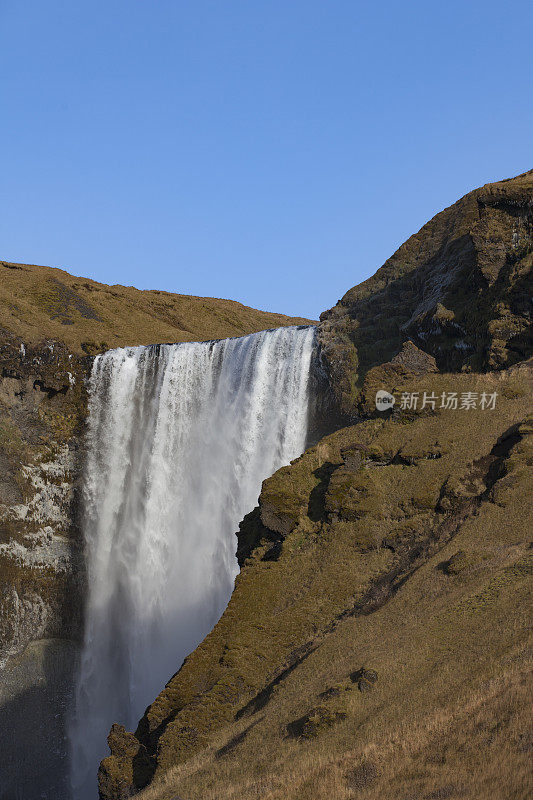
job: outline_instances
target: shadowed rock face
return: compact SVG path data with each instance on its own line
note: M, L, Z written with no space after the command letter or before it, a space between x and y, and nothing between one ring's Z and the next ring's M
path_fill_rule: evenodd
M2 673L0 684L0 727L2 738L1 796L11 800L27 800L34 797L56 799L69 797L65 765L68 751L67 728L73 690L73 669L77 659L78 648L75 642L67 639L43 639L29 643L24 651L9 659Z
M357 396L366 373L372 367L389 361L408 339L435 358L439 369L447 371L500 369L526 359L533 349L532 318L533 210L533 170L520 176L476 189L437 215L412 237L368 280L348 291L334 308L322 314L319 332L323 356L338 401L344 412L353 415Z
M334 309L322 315L320 363L337 404L339 430L321 439L300 458L264 482L258 507L240 523L237 553L241 569L227 610L206 640L186 660L139 721L134 741L123 731L118 744L110 737L111 754L100 766L100 791L104 800L114 800L139 791L147 782L155 786L171 767L205 751L206 762L174 787L178 795L203 796L200 787L216 786L215 774L226 785L232 767L216 765L228 752L242 766L255 764L269 741L271 759L279 759L285 740L280 730L298 738L334 737L338 726L351 725L353 730L373 716L352 699L354 686L373 708L378 720L394 713L408 717L416 687L424 687L419 714L441 703L443 692L451 704L458 687L489 674L493 660L509 645L506 629L516 644L525 636L524 619L508 598L521 591L529 569L528 536L533 521L523 499L530 490L532 363L524 361L530 356L533 173L478 189L436 217L404 245L371 279L349 291ZM376 389L419 394L497 394L498 404L493 411L398 408L379 414L374 403ZM392 682L382 681L399 656L386 650L382 633L391 614L391 636L405 615L413 620L413 640L400 652L406 667ZM356 629L346 638L350 621L364 620L371 663L362 668ZM442 626L427 625L425 604L448 591L439 601ZM459 590L434 586L465 561ZM360 660L335 679L342 681L332 687L333 673L352 647ZM436 685L434 675L448 675L442 652L454 659L453 680ZM321 683L323 690L302 700L301 686ZM502 588L501 609L495 599L493 569ZM133 761L141 753L144 770L137 781ZM381 680L346 679L347 675L379 674ZM490 615L514 621L504 630ZM134 758L127 758L122 737L127 736ZM342 428L342 413L356 422ZM169 797L174 786L168 785L161 798ZM372 619L380 615L373 639ZM477 653L463 657L461 647ZM452 570L438 566L451 560Z

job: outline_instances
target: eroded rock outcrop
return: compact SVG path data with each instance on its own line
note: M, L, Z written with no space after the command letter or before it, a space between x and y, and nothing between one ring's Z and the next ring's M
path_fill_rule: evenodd
M500 369L527 358L533 347L531 296L533 292L533 170L520 176L476 189L437 215L401 246L395 254L368 280L348 291L335 307L322 315L319 331L323 354L338 401L345 412L354 414L358 392L368 370L391 359L408 339L436 359L439 369L447 371Z

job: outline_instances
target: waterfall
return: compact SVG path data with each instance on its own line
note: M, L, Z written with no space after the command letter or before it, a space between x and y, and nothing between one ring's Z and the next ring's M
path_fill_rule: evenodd
M87 555L88 589L85 636L76 690L76 707L70 735L72 788L74 800L95 800L98 761L107 754L106 737L112 722L122 722L130 730L181 663L213 627L229 601L238 567L235 556L237 523L256 505L263 479L304 451L307 428L309 372L314 341L314 328L291 327L213 342L115 349L95 358L90 383L87 460L84 484L84 531Z

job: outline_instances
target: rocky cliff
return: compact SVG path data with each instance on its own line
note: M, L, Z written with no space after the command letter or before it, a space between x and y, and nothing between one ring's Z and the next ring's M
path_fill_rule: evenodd
M84 569L78 521L78 477L82 460L81 437L85 404L84 374L87 365L60 342L48 340L33 346L4 330L0 334L1 377L0 382L0 656L0 737L3 756L2 783L3 797L32 797L36 778L59 794L63 790L64 736L64 715L71 691L71 678L81 631L81 604ZM31 758L35 776L20 766Z
M441 371L484 371L501 369L524 360L533 348L531 316L533 241L533 170L515 178L487 185L469 193L452 206L439 213L398 249L370 279L348 291L335 307L322 315L320 330L324 358L330 370L331 380L339 401L346 413L353 413L361 383L370 368L389 361L407 339L434 356Z
M528 762L532 741L527 702L531 659L528 608L531 584L533 369L531 327L531 268L533 260L533 172L474 191L426 224L371 279L349 291L335 308L323 315L320 327L321 361L345 423L264 483L258 507L243 520L238 536L239 574L230 604L217 625L147 709L134 734L115 724L108 739L111 755L102 762L99 775L101 798L113 800L139 794L144 800L250 798L318 800L337 798L522 798L531 790ZM380 389L393 394L396 404L383 412L375 409L375 393Z
M65 717L72 689L71 681L82 631L82 602L84 582L84 558L78 518L80 473L83 462L83 436L87 401L85 383L95 353L108 347L158 342L225 337L305 321L257 311L229 301L189 297L162 292L144 292L128 287L110 287L51 268L0 262L0 732L1 763L0 798L65 797Z

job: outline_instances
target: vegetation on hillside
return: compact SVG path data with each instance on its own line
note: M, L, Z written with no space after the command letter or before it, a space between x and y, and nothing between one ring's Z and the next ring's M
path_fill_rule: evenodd
M237 552L241 568L230 603L219 622L147 709L134 735L116 723L108 739L112 754L102 762L99 774L101 797L114 800L136 793L144 800L253 800L339 800L393 797L415 800L454 798L524 800L533 792L529 762L533 739L529 723L531 647L531 550L533 469L533 374L530 301L533 180L532 171L510 181L482 187L436 217L396 253L373 278L348 293L333 310L323 315L320 331L322 357L337 404L355 423L337 430L264 482L258 507L241 522ZM377 389L393 392L397 402L390 411L378 413L374 400ZM417 408L404 398L418 397Z
M256 310L230 300L194 297L155 290L139 290L133 287L109 286L84 278L76 278L62 270L48 267L0 262L0 327L16 335L26 343L34 344L47 338L62 342L74 353L92 355L103 350L121 346L216 339L243 335L265 329L290 325L309 324L309 320Z
M498 394L496 409L396 411L335 432L264 483L259 509L243 521L239 538L242 567L230 604L218 624L149 708L138 729L134 757L148 769L152 757L156 780L146 798L256 798L346 798L356 796L348 775L364 775L367 761L376 797L390 784L421 798L450 784L455 794L478 787L473 797L521 797L527 773L524 743L529 741L525 715L513 700L497 726L501 698L496 696L494 680L510 697L525 696L532 561L530 547L533 438L533 369L527 365L504 374L484 376L437 374L402 379L402 392ZM507 765L498 777L501 793L496 795L492 779L475 777L484 763L452 717L465 704L472 704L480 718L477 741L505 742ZM115 731L115 754L103 762L101 773L103 796L117 797L127 761L120 758L125 732ZM363 455L358 466L351 457L358 448Z

